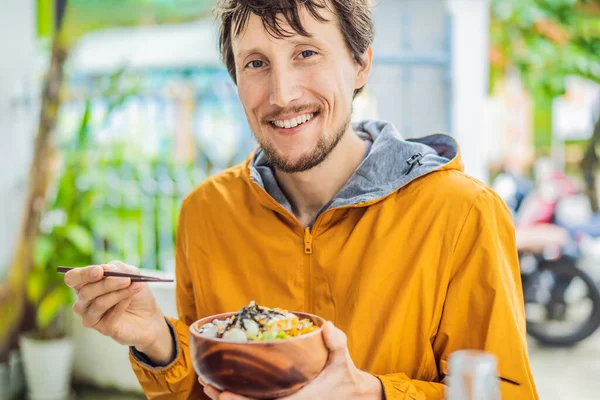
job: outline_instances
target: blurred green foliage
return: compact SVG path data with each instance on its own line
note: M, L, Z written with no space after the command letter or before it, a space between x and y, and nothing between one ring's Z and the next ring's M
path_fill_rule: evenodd
M111 126L115 119L122 121L132 101L137 102L146 95L136 74L121 70L111 75L96 78L87 85L68 84L61 114L67 122L66 110L77 115L77 126L73 129L59 123L58 127L61 132L58 138L55 180L49 191L34 252L34 266L28 280L27 290L29 299L36 311L36 330L39 337L55 337L63 333L61 316L73 300L72 291L63 283L63 276L56 273L56 266L78 267L103 263L117 259L142 268L172 271L174 259L174 246L179 208L182 200L199 183L215 170L207 154L208 150L199 145L195 159L179 160L168 143L159 153L148 153L130 141L126 129L136 129L128 125ZM174 132L162 132L167 143L173 139ZM110 139L99 134L116 129ZM230 159L228 166L236 162Z
M65 155L64 163L55 186L48 196L46 210L42 217L40 233L35 244L33 258L33 267L27 279L27 296L36 311L35 330L38 337L43 339L57 337L66 333L62 312L71 304L73 295L71 289L64 284L63 277L56 272L56 267L62 265L68 266L91 265L95 248L92 233L91 221L89 217L92 206L92 192L81 188L78 184L80 158L83 153L72 152ZM90 115L88 102L82 117L80 128L74 140L73 146L84 149L87 145L89 119Z
M210 14L215 2L211 0L68 0L66 23L64 29L65 36L75 40L84 34L95 30L118 27L137 26L174 23L197 20ZM38 36L44 38L50 37L54 31L54 17L56 0L37 0L38 20Z
M532 95L534 107L534 144L538 154L548 155L552 141L552 109L553 99L565 93L566 77L577 76L600 83L600 2L596 0L492 0L490 71L491 83L490 88L493 93L496 83L503 80L508 71L516 71L528 92Z
M201 166L176 162L170 159L145 155L123 142L99 143L93 133L97 126L94 120L93 97L100 97L108 102L109 106L104 115L105 120L129 98L138 94L135 86L122 85L121 78L123 71L118 71L108 78L109 84L100 94L96 89L85 102L76 133L58 144L57 170L53 172L56 178L47 195L39 233L34 246L32 270L27 277L27 297L35 312L35 335L40 338L60 337L68 331L63 317L73 301L73 291L64 284L63 276L56 272L56 267L61 265L76 267L108 262L113 259L119 259L141 267L167 270L174 257L173 245L177 223L177 215L182 198L211 171L211 165ZM214 2L188 0L69 0L61 37L69 38L64 44L69 47L83 34L97 29L190 21L208 15ZM38 34L41 38L50 38L54 33L55 0L37 0ZM201 159L208 160L207 155L199 154Z
M36 312L35 321L35 333L40 338L51 338L63 335L66 329L63 318L64 312L72 303L73 291L64 284L63 276L56 272L57 266L84 266L93 264L97 257L98 246L97 234L99 221L105 222L99 214L98 199L103 193L98 192L91 181L86 182L94 165L95 159L89 156L96 150L91 131L92 120L91 102L88 98L84 103L78 127L74 135L60 143L55 164L61 166L54 173L56 179L48 192L40 226L40 232L35 242L33 258L33 266L27 280L27 297ZM118 84L122 71L118 71L107 79L109 83L103 94L109 101L107 116L122 104L135 90L131 88L126 91ZM118 156L118 152L110 153Z
M565 92L565 77L574 75L600 82L600 3L596 1L576 0L492 0L492 16L491 29L493 78L500 76L508 69L515 68L519 73L526 88L534 95L553 98Z

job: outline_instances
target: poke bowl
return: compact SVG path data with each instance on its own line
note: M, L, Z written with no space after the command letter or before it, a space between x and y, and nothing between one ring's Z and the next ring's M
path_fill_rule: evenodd
M253 302L236 312L224 313L203 318L190 325L190 353L194 368L201 380L221 391L227 391L257 399L269 399L282 397L294 393L314 379L325 366L328 354L322 335L323 318L308 313L292 312L278 308L271 309L259 306Z

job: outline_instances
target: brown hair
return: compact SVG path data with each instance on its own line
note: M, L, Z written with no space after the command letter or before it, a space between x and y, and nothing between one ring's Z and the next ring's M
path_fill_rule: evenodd
M236 70L232 46L232 38L239 36L246 25L251 13L260 17L267 32L272 36L278 38L290 37L297 33L303 36L310 36L301 23L300 14L300 7L304 7L317 21L324 22L328 21L319 12L324 9L328 9L338 16L338 22L348 49L354 58L360 65L364 65L363 55L374 40L374 27L372 18L368 5L368 0L221 0L217 8L217 17L220 21L220 33L219 44L221 55L231 77L236 84ZM282 22L287 22L293 31L291 31L282 26ZM354 97L361 92L362 87L354 91ZM284 20L277 18L283 16Z

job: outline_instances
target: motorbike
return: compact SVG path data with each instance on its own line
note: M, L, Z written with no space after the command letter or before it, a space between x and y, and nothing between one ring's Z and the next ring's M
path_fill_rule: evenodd
M600 290L591 272L598 274L599 263L589 262L582 268L585 253L590 253L594 243L600 243L600 216L594 215L584 206L580 190L567 176L555 170L547 168L536 174L536 183L509 173L501 174L494 184L494 189L505 201L513 213L522 284L528 334L544 345L555 346L570 346L582 341L594 333L600 325Z

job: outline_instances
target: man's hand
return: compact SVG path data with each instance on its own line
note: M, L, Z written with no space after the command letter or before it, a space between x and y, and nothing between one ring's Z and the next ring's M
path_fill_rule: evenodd
M322 372L309 384L297 392L279 400L308 400L331 399L352 399L381 400L383 396L381 384L377 378L355 367L348 350L346 336L343 331L336 328L330 321L323 326L323 334L325 343L329 350L329 357L326 365ZM246 397L226 392L220 392L214 388L201 382L204 386L204 392L213 400L253 400Z
M73 306L73 311L82 318L83 325L111 338L121 344L134 346L140 351L145 353L153 361L161 365L168 363L172 357L173 347L171 335L167 324L158 306L152 293L144 282L131 282L130 278L112 277L103 278L103 271L108 270L135 274L139 274L139 269L118 261L112 261L108 264L74 269L66 273L64 279L66 284L75 290L78 298Z

